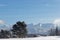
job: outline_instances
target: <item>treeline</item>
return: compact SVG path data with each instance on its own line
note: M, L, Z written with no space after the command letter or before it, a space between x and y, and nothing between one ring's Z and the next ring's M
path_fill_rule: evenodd
M15 22L17 23L13 25L11 30L7 31L9 30L1 30L0 33L0 38L23 38L27 36L27 31L26 26L27 26L23 20L23 22L17 21L19 22Z
M29 34L28 34L27 30L28 32L27 27L27 26L25 22L24 21L20 22L22 21L19 21L17 22L13 25L11 30L2 30L4 29L0 30L0 38L20 38L33 37L37 37L38 34L31 34L33 33ZM48 31L49 35L44 35L43 33L43 36L60 36L60 29L59 31L57 26L56 29L52 28ZM42 36L41 33L40 36Z
M55 29L53 28L52 28L48 31L49 33L50 31L49 36L60 36L60 28L59 30L57 25Z

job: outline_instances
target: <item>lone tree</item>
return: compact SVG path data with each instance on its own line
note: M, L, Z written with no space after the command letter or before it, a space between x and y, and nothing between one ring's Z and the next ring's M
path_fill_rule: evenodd
M26 37L27 33L27 31L26 26L27 26L23 20L23 22L17 21L19 22L15 22L17 23L13 25L13 29L12 30L13 34L20 38L21 37Z
M58 34L58 25L56 28L56 37Z

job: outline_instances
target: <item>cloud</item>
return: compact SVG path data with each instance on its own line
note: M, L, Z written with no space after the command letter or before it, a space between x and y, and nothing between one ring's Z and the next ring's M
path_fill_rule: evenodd
M2 20L0 20L0 24L4 24L5 22Z

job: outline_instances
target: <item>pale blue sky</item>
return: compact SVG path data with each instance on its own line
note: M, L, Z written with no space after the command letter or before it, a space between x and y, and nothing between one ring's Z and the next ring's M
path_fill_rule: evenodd
M7 24L13 24L18 21L25 21L27 23L38 23L43 22L41 23L46 22L51 22L55 19L60 18L60 0L0 0L0 20L4 20Z

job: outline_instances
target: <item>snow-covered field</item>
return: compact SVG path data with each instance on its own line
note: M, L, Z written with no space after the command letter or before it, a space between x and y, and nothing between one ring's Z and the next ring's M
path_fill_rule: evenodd
M4 39L0 39L1 40L60 40L60 37L58 36L49 36L45 37L41 37L29 38L14 38Z

